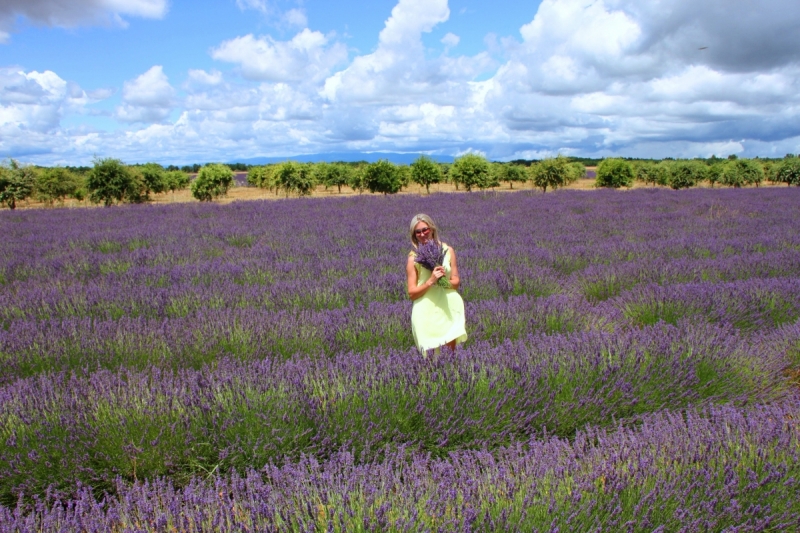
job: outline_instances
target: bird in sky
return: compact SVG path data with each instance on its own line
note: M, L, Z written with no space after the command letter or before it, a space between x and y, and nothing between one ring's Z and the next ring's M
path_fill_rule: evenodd
M698 48L698 50L704 50L708 48L708 46L705 46Z

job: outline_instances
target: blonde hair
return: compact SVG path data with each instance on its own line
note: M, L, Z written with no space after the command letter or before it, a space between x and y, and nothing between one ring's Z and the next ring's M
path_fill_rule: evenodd
M427 224L431 231L431 237L436 243L441 245L438 236L437 226L431 217L425 214L417 214L412 219L410 225L410 236L413 247L416 249L419 245L415 232L415 227L419 222L423 222Z

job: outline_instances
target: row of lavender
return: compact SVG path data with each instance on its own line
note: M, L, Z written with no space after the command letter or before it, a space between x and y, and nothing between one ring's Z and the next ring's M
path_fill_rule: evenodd
M194 311L185 316L171 317L70 318L39 320L29 319L11 321L0 333L0 351L3 355L0 383L13 383L16 379L58 369L62 371L118 368L145 369L151 366L173 369L200 368L224 356L241 361L292 357L299 353L311 357L381 349L407 350L414 343L409 327L410 302L378 303L317 311L293 308L275 311L232 305ZM469 333L473 339L495 344L539 334L564 334L587 331L620 332L661 322L677 325L682 319L728 327L745 333L769 331L800 318L800 278L772 278L719 283L694 283L679 285L640 284L618 296L595 304L579 296L560 294L537 298L529 295L478 301L467 301L466 309L470 322Z
M613 432L591 429L578 431L573 439L545 438L500 449L494 452L462 450L441 459L401 449L389 452L383 461L364 464L347 451L320 462L311 456L281 467L272 465L243 474L215 478L210 483L197 477L180 489L163 479L118 485L117 496L98 501L90 489L81 487L72 501L54 503L50 497L38 500L31 514L0 508L0 532L171 531L199 532L222 531L327 531L346 532L369 531L633 531L735 531L739 532L794 531L800 526L798 428L796 401L745 409L718 406L677 415L662 413L641 417L638 428L618 427Z
M429 198L366 198L243 203L231 205L141 206L105 211L60 211L5 213L0 222L3 235L0 280L4 285L1 320L34 317L141 315L169 316L208 306L209 299L220 304L276 308L334 308L350 302L397 301L404 299L403 261L409 246L406 224L410 213L423 209L442 220L444 236L458 249L464 272L464 297L469 300L496 298L516 293L593 292L592 284L613 277L624 278L618 290L646 281L670 283L783 276L796 272L800 242L796 229L796 194L792 189L761 191L696 191L681 198L670 198L668 191L633 192L627 196L612 192L578 193L544 197L525 193L510 195L435 195Z
M426 198L369 198L158 207L145 206L123 209L9 213L0 219L3 253L0 262L0 351L7 363L0 372L0 383L47 369L160 365L198 367L224 352L240 358L291 355L298 351L333 354L382 347L401 349L411 346L403 264L409 246L406 225L409 214L423 209L441 220L444 237L458 250L473 339L496 340L543 331L553 333L599 328L612 329L699 314L713 322L732 322L745 331L774 326L797 319L796 278L800 268L800 242L796 213L797 193L790 191L697 191L679 196L666 191L573 193L545 197L523 193L511 195L443 195Z
M281 529L489 529L568 527L567 520L608 525L642 511L582 488L558 493L546 514L539 503L479 491L477 503L454 484L448 498L452 516L424 506L405 516L415 492L406 486L396 499L362 505L353 499L324 502L322 515L280 500L268 511L246 507L275 481L243 485L235 476L271 463L301 469L305 457L331 458L325 467L356 475L373 468L433 488L439 468L458 468L457 455L484 448L501 469L519 469L504 447L550 434L573 438L582 427L611 427L615 420L634 421L655 411L692 409L720 403L740 406L729 415L747 420L754 433L732 435L720 425L711 437L731 444L694 456L713 465L706 474L725 481L699 506L675 503L686 517L742 516L732 485L763 470L730 467L752 439L779 439L756 454L771 474L749 488L763 487L761 525L798 516L785 495L800 473L787 457L797 453L797 427L787 421L780 434L758 432L777 415L745 406L773 402L788 418L796 416L791 369L800 366L800 242L795 191L658 191L493 195L444 195L427 198L366 198L202 206L146 207L84 211L2 213L0 330L0 499L10 508L29 509L31 495L50 493L38 511L12 522L46 520L110 520L121 529L214 529L211 518L177 526L205 476L229 485L232 528ZM431 360L412 352L402 266L408 248L406 220L421 210L440 220L445 239L457 248L472 344L455 355ZM641 451L648 438L634 431L612 466L583 465L581 475L596 468L655 468ZM103 507L87 507L86 495L75 497L73 511L45 510L54 497L67 497L80 485L117 494ZM677 481L662 463L653 478L653 505L670 508L667 489L691 479L691 468ZM410 467L420 455L437 458L425 476ZM571 487L576 474L556 469L551 482ZM343 467L339 449L355 454L357 464ZM666 441L681 444L680 430L664 428ZM399 449L417 458L409 463L396 462ZM613 453L604 440L596 441L597 454ZM128 486L140 479L163 480L147 486ZM306 495L285 492L285 498L307 501ZM547 439L522 446L527 454L533 450ZM625 488L632 502L645 496Z
M366 461L378 460L387 447L403 446L439 457L460 449L489 449L548 433L568 437L584 426L604 427L644 413L710 403L749 404L791 397L791 385L784 375L786 349L800 344L800 325L787 326L755 345L728 329L684 323L677 327L664 324L617 333L584 332L569 335L539 336L495 347L483 342L433 360L412 352L378 351L327 358L298 357L285 362L270 359L242 364L224 358L201 370L165 371L152 367L145 371L99 371L82 375L59 373L21 380L3 388L0 400L5 443L0 449L0 481L7 494L22 490L29 494L43 493L51 482L58 491L67 491L77 483L110 490L117 476L130 480L168 476L181 481L211 472L240 471L309 454L323 458L345 448Z

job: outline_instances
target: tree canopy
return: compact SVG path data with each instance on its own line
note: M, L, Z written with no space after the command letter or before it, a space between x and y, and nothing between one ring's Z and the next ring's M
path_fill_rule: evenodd
M216 198L226 195L233 182L233 173L229 167L221 164L211 163L201 168L196 178L191 184L190 188L193 196L200 201L211 201Z

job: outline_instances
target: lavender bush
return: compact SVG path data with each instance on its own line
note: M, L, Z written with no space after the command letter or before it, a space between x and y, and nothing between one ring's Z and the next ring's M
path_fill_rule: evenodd
M768 190L629 191L440 195L426 197L311 199L217 205L129 206L111 209L0 212L0 516L0 530L116 529L121 530L532 530L777 530L797 526L797 388L800 381L800 191ZM454 354L426 360L413 351L403 265L409 248L401 221L423 209L442 223L441 232L457 249L471 342Z
M796 401L745 409L715 407L678 414L661 413L642 416L636 428L620 427L610 431L589 429L578 431L573 439L545 438L494 450L461 450L440 459L399 449L378 462L364 463L349 452L338 453L323 462L309 455L296 462L205 480L197 476L182 488L162 478L132 483L117 481L116 493L99 501L88 487L80 487L70 500L49 493L27 505L0 508L0 531L213 531L591 531L791 531L800 527L798 431Z

